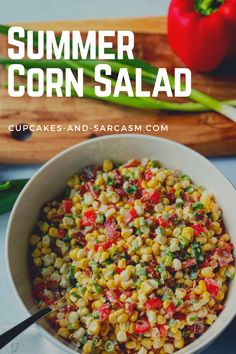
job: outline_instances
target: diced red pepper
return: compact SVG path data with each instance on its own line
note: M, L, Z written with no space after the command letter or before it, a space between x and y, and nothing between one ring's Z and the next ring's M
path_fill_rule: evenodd
M118 267L116 269L116 274L120 274L122 271L122 269Z
M159 219L159 225L164 228L166 228L168 225L168 221L167 221L161 217Z
M146 170L144 176L146 181L147 181L151 180L154 175L154 174L151 170L147 170L147 172Z
M166 309L165 310L168 316L172 317L175 312L176 312L176 308L173 303L170 303Z
M148 299L146 303L146 308L147 310L154 309L159 309L161 308L163 303L162 300L158 299L160 298L155 297L154 298Z
M160 199L160 195L155 189L149 196L149 200L154 204L155 204L159 203Z
M126 224L128 224L136 218L138 214L137 213L135 209L134 208L130 210L126 213L126 214L124 219Z
M204 232L204 229L202 225L200 224L194 224L191 226L194 230L194 235L197 236L201 233Z
M158 328L161 336L163 337L167 337L168 335L168 331L167 326L163 325L160 325Z
M96 215L95 211L91 210L87 210L82 217L81 221L81 225L84 226L92 226L94 224L96 219Z
M63 238L65 236L66 232L67 231L63 229L59 229L58 232L58 234L59 238Z
M140 165L142 163L138 160L135 159L131 161L124 165L124 167L128 168L129 167L136 167Z
M128 303L127 308L127 310L130 315L133 314L134 310L135 312L136 304L132 303Z
M95 245L94 246L94 250L97 251L98 251L99 247L102 247L104 251L105 250L108 250L115 242L115 240L108 240L102 243L99 243Z
M108 318L110 314L110 305L108 304L103 304L105 305L100 305L102 306L98 307L99 316L99 320L102 321L106 321Z
M213 297L217 296L217 295L219 291L219 286L214 279L205 278L204 280L205 280L207 291L211 293Z
M134 330L135 334L140 335L145 333L149 330L150 326L149 322L145 320L138 320L135 324L135 328Z
M68 214L71 213L72 201L70 200L64 200L63 199L62 204L64 211L64 213Z

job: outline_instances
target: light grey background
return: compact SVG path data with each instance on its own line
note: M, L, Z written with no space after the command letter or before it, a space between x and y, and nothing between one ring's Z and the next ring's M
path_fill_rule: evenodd
M1 7L0 14L0 22L40 21L53 20L69 20L84 19L99 18L122 17L152 16L165 15L169 4L170 0L90 0L37 0L1 0L0 3Z
M67 0L0 0L0 23L31 21L29 22L39 21L62 20L122 17L149 16L165 15L167 11L169 0ZM5 214L4 216L0 216L0 333L2 333L6 328L15 324L24 319L25 315L22 309L19 305L12 290L6 270L6 263L4 251L5 245L5 235L9 214ZM44 341L29 330L22 336L17 338L15 342L1 351L2 354L30 354L34 353L41 354L61 354L56 349L51 347L46 350ZM227 329L203 354L236 354L236 338L235 334L236 324L236 318ZM0 180L31 177L37 170L40 166L14 166L0 165ZM229 179L236 186L236 157L230 158L216 158L211 160Z

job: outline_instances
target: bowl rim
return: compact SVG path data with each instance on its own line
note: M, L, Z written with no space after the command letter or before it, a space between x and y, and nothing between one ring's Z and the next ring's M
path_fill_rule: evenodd
M43 164L29 180L18 196L10 214L7 226L6 233L5 249L6 269L11 286L16 297L19 303L23 309L26 315L32 315L22 300L18 292L11 272L9 252L9 246L11 230L11 226L14 215L18 205L20 202L23 195L34 180L53 162L67 154L71 151L83 146L89 145L99 141L110 140L118 140L123 138L132 139L143 139L153 141L159 141L167 143L174 147L178 146L178 148L189 151L195 158L199 158L213 170L221 178L223 177L224 181L232 191L232 193L236 193L236 190L233 185L226 176L205 157L198 152L185 145L172 140L153 135L135 134L112 134L110 135L106 135L83 141L67 148L58 153ZM217 332L215 331L211 333L210 337L206 335L210 328L204 333L205 337L202 343L197 343L200 337L185 347L175 352L177 354L191 354L199 352L203 350L215 340L222 333L235 317L236 313L235 311L231 311L226 320L222 324L221 329ZM38 323L33 324L47 340L58 348L72 354L77 353L73 348L59 340ZM195 343L194 347L188 349L193 343ZM218 319L220 319L219 315Z

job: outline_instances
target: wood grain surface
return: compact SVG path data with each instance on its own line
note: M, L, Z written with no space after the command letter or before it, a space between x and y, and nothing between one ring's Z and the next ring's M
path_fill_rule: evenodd
M112 125L117 124L121 125L133 124L142 125L144 131L142 133L156 135L174 140L187 145L207 156L216 156L236 154L236 124L218 114L210 112L202 113L183 114L162 112L153 112L117 106L83 98L32 98L28 97L20 98L10 98L3 85L7 80L6 73L0 68L0 163L34 163L43 162L62 150L85 139L111 133L105 132L95 133L92 128L94 124L102 125L106 124ZM135 31L135 49L136 55L147 60L160 67L167 67L171 73L175 67L182 67L183 65L170 49L166 37L166 18L144 18L142 19L100 20L73 22L57 22L33 24L24 24L25 27L35 29L53 29L57 31L65 29L79 29L85 32L90 29L129 29ZM212 95L221 99L231 99L236 98L236 75L235 62L230 62L213 74L205 75L193 74L193 87ZM62 126L62 132L34 132L27 141L18 141L12 138L8 130L9 124L17 125L22 123L38 125L58 124ZM66 132L67 127L71 125L81 125L88 124L91 129L86 132ZM154 126L168 125L168 131L151 132L145 132L146 124ZM6 56L7 43L6 38L0 37L0 55Z

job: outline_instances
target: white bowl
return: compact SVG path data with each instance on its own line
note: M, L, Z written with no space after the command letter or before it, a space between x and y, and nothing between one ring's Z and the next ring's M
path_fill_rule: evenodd
M89 164L100 164L104 158L110 158L114 160L123 162L132 158L140 159L146 157L159 160L164 166L180 170L190 176L194 182L204 186L214 194L222 210L226 229L230 234L235 245L236 243L236 225L235 218L236 192L227 179L209 161L199 154L184 146L168 140L156 137L137 135L114 135L90 140L72 147L60 153L45 164L35 175L24 188L16 202L9 221L7 233L7 244L6 248L8 263L8 271L18 299L23 306L27 316L37 310L32 297L27 261L28 237L39 216L39 210L45 202L54 198L64 190L67 178L80 171ZM202 336L186 347L178 351L179 354L186 354L195 353L201 350L211 343L226 327L234 317L235 313L236 277L231 284L226 303L226 307L215 322ZM74 350L57 337L45 320L38 327L51 342L60 347L61 351L75 354Z

